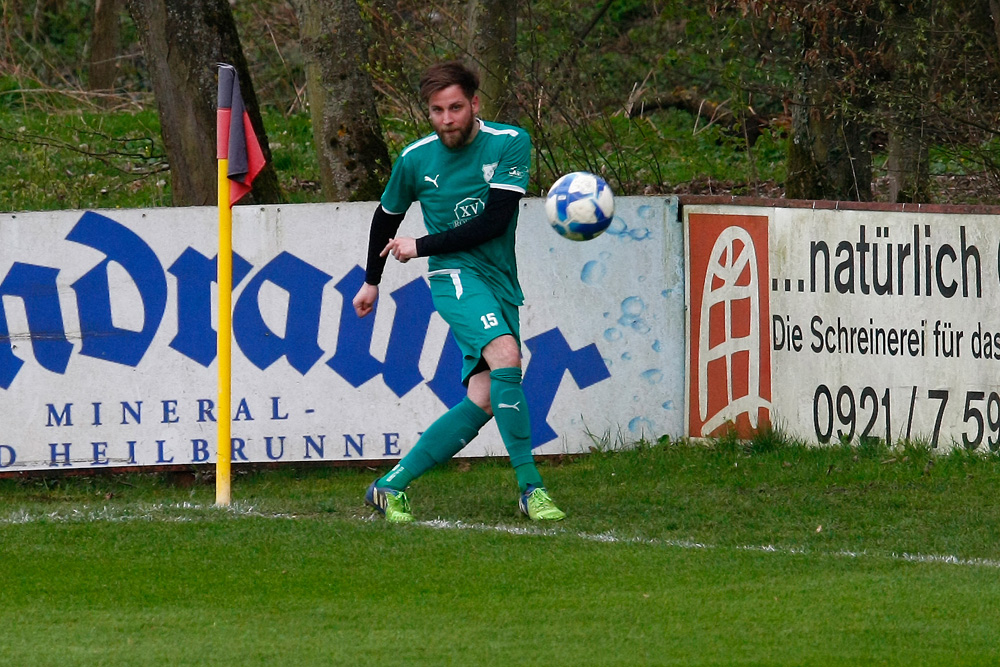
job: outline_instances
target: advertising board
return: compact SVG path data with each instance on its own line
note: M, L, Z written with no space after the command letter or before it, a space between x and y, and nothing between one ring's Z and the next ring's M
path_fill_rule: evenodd
M692 205L683 207L689 274L688 430L693 437L716 434L734 425L741 432L765 422L808 442L855 441L869 437L927 442L933 448L961 447L996 451L1000 442L1000 381L996 372L1000 358L1000 255L995 214Z
M205 464L215 461L217 405L216 312L217 211L213 207L0 214L0 472L38 470ZM401 458L432 420L463 397L458 349L432 305L423 260L388 264L375 314L359 320L349 302L364 279L363 265L373 203L235 207L234 215L232 462L366 461ZM537 454L579 453L600 442L683 433L683 245L675 199L621 197L613 224L605 235L583 244L564 240L549 229L541 200L524 200L518 230L518 262L527 304L521 309L525 389L531 409L534 447ZM462 454L468 457L506 454L492 423ZM399 233L416 236L424 234L418 206L411 209Z

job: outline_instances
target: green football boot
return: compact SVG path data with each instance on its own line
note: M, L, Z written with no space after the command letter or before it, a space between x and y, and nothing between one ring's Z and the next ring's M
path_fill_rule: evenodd
M410 505L406 492L394 490L386 487L376 487L378 479L370 485L365 495L365 503L378 511L389 523L408 523L415 520L410 511Z
M519 506L522 513L534 521L559 521L565 518L566 514L555 505L545 488L537 487L527 491L520 497Z

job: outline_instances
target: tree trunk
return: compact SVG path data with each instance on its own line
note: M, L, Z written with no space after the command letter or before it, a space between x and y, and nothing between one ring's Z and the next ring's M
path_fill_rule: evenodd
M930 201L929 184L929 159L925 143L920 136L898 129L889 133L887 164L887 173L889 184L888 201L900 203L926 203Z
M792 140L789 145L785 191L789 199L819 199L861 201L871 201L871 158L866 134L857 121L846 117L844 113L824 100L822 81L813 76L811 90L799 100L792 110Z
M217 199L216 120L217 83L216 62L226 62L234 65L239 74L242 97L268 164L253 182L250 203L276 203L280 201L280 192L256 98L228 0L128 0L129 10L137 26L159 111L161 130L171 169L173 206L216 205Z
M368 70L368 46L365 27L357 0L295 0L294 5L298 17L301 42L305 58L307 90L324 197L329 201L354 201L375 200L379 198L391 167L388 151L382 138L373 85Z
M814 50L818 57L804 59L798 90L792 111L792 140L789 144L785 193L788 198L863 201L871 201L872 162L868 132L861 115L869 104L862 96L841 85L848 72L840 68L851 65L838 56L838 46L842 43L856 49L864 49L873 37L866 29L863 22L851 20L828 33L817 25L811 27L817 34L806 33L806 51Z
M891 40L892 47L886 60L887 77L894 83L893 89L910 91L911 103L888 105L886 112L888 124L887 164L888 194L890 201L900 203L928 202L930 198L928 139L925 135L923 102L935 98L931 93L932 78L927 75L933 68L925 48L917 48L918 23L927 24L931 22L930 10L925 6L908 7L900 5L895 12L890 26L896 39Z
M119 14L123 6L122 0L96 0L94 7L94 16L90 41L90 54L88 70L88 88L92 91L112 91L114 87L117 71L115 59L119 52L120 30Z
M517 111L512 88L512 75L516 57L516 25L517 3L509 0L468 0L468 38L467 51L480 75L480 117L505 123L514 123L517 119Z

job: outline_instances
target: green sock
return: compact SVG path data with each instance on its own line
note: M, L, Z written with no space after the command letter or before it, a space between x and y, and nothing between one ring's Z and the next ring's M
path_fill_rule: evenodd
M387 474L379 480L378 486L384 486L401 492L415 479L431 468L450 459L475 437L491 417L466 396L460 403L440 417L423 433L411 451Z
M523 493L529 485L542 486L542 480L534 463L531 444L531 428L528 407L521 383L522 377L521 369L516 367L494 369L490 374L491 382L490 395L492 408L499 432L508 452L520 488Z

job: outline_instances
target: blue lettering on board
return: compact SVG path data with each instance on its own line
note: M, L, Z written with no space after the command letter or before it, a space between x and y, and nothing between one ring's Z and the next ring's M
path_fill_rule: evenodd
M267 457L271 460L278 460L282 458L284 454L284 450L285 436L277 436L278 444L277 454L275 453L274 446L274 442L275 438L272 436L264 436Z
M463 355L455 339L449 332L444 345L434 377L427 384L431 391L450 409L458 404L466 394L465 387L457 381L461 376L463 361Z
M7 389L23 362L14 357L1 298L6 295L23 298L29 330L29 336L35 358L43 368L61 374L65 372L73 346L66 338L56 279L59 269L15 262L0 286L0 341L5 343L0 349L0 355L9 356L6 363L0 362L0 386Z
M212 285L217 282L217 255L211 259L189 247L177 259L167 270L177 279L178 332L169 346L207 368L215 358L217 351L217 334L212 325ZM253 267L248 261L234 253L232 257L232 282L234 288L245 278Z
M167 274L153 250L135 232L103 215L86 211L67 235L67 240L101 251L105 258L72 284L82 333L79 354L133 367L143 359L164 317L167 304ZM434 309L428 282L419 277L389 293L395 308L383 361L371 354L375 317L357 318L349 303L364 280L364 270L355 264L334 287L343 298L335 349L324 365L356 388L377 377L399 398L423 383L449 408L459 403L466 393L459 380L463 357L452 335L447 335L431 379L424 378L419 366ZM288 252L281 252L256 272L245 285L233 310L234 337L245 358L262 371L283 357L293 369L305 376L327 352L319 344L323 291L334 277ZM573 350L557 327L524 341L532 355L524 376L524 389L533 413L532 439L536 447L558 437L546 421L562 379L567 371L581 390L611 376L595 344ZM14 262L0 284L0 295L23 299L33 355L41 368L57 374L65 374L74 346L68 339L58 293L57 268ZM217 277L217 257L209 258L188 246L168 268L176 283L177 332L168 346L205 367L216 358L217 335L212 325L212 289ZM136 287L142 305L143 323L138 332L113 325L109 267L112 262L123 268ZM25 362L13 346L6 312L0 298L0 389L9 389ZM279 335L265 323L260 306L261 290L267 281L288 293L283 335ZM71 403L47 404L47 426L72 426ZM50 466L71 465L68 443L50 443ZM237 254L233 254L233 284L242 284L255 267ZM141 401L122 403L122 424L141 423ZM324 457L324 438L306 436L305 458ZM161 424L178 423L176 400L161 401ZM345 456L361 455L364 447L362 436L345 436ZM212 400L198 399L198 422L214 421ZM284 455L284 438L265 440L268 459ZM399 454L398 436L385 436L385 454ZM193 461L205 458L203 440L191 440ZM234 458L246 460L243 440L233 438ZM272 396L272 420L289 418ZM16 460L14 450L2 450L1 468ZM236 420L252 420L248 405L240 404ZM94 462L103 465L107 456L94 444ZM172 459L161 447L156 456L161 463ZM100 425L99 404L95 404L94 425ZM134 443L128 457L134 463Z
M353 386L357 388L381 373L384 383L400 398L418 385L424 379L418 368L419 358L424 344L428 326L434 310L429 287L424 279L416 279L389 294L397 306L391 329L384 362L378 361L370 352L378 301L370 317L358 318L351 307L344 307L341 312L337 347L333 357L325 363ZM364 281L365 271L356 265L335 287L344 298L344 303L348 305Z
M523 387L532 413L541 416L532 420L532 440L535 447L557 438L557 433L545 422L565 371L569 372L581 390L611 376L597 348L593 343L575 351L571 349L560 331L556 328L527 340L526 344L531 353L531 360L525 372Z
M234 308L233 323L235 338L244 354L254 365L263 370L283 356L293 368L304 376L323 354L318 342L323 287L333 277L287 252L282 252L265 266L245 287ZM279 336L267 326L262 317L259 305L259 291L266 280L289 292L284 338Z
M210 457L209 444L207 440L203 439L192 439L192 452L191 463L201 463L209 461Z
M136 234L122 225L104 216L87 211L68 235L66 239L102 251L106 256L104 260L71 285L76 294L82 341L81 354L135 367L139 363L152 341L164 314L167 298L167 284L163 270L153 250ZM108 265L115 261L129 274L139 292L144 314L143 328L136 332L114 326L112 319Z
M65 403L61 411L57 410L56 406L51 403L47 405L47 427L60 426L72 426L72 409L73 403Z
M14 448L8 445L0 445L0 469L8 467L14 464L17 458L16 451Z

